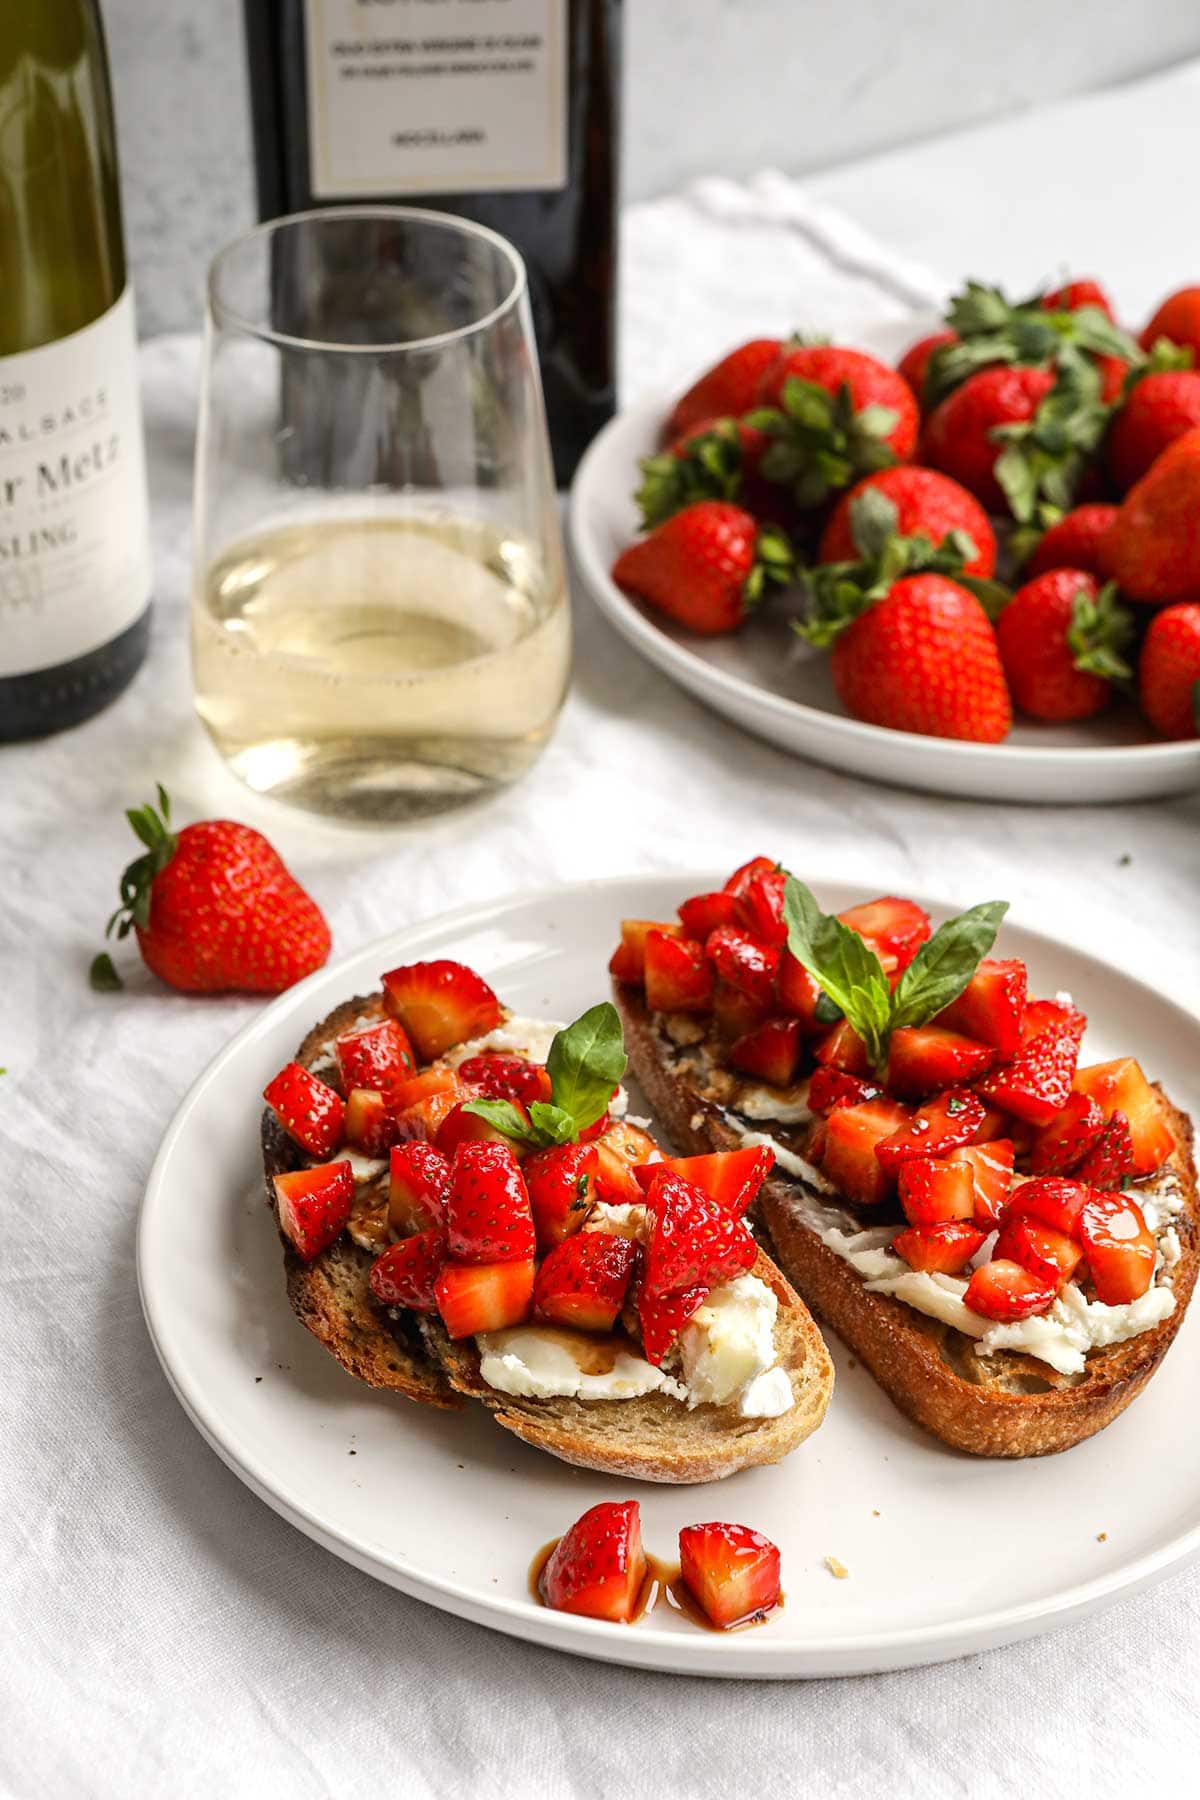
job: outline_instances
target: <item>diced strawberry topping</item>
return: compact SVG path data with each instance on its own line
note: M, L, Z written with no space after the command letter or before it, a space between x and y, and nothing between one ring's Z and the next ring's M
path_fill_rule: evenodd
M776 976L776 990L778 1005L785 1012L799 1019L805 1037L820 1037L826 1035L833 1024L838 1022L837 1009L824 993L815 979L786 948L781 954Z
M301 1259L309 1263L337 1239L349 1218L354 1196L354 1183L350 1162L338 1161L275 1176L273 1182L279 1226Z
M528 1260L491 1263L445 1263L435 1282L435 1297L438 1310L450 1338L457 1339L524 1323L530 1315L535 1274L535 1264L531 1256Z
M398 1114L417 1105L430 1097L443 1093L453 1093L456 1099L464 1096L466 1088L457 1071L444 1064L437 1064L400 1082L393 1093L393 1108Z
M678 910L683 932L687 937L705 942L712 932L723 926L733 925L738 917L738 903L733 895L723 890L693 897L685 901Z
M972 1172L974 1203L973 1221L976 1225L989 1232L998 1224L1008 1208L1014 1162L1014 1147L1011 1139L996 1139L951 1152L948 1160L965 1164Z
M779 959L779 949L761 942L735 927L722 927L712 933L706 942L706 953L718 975L759 1004L769 1009L774 999L774 982Z
M644 963L644 979L647 1005L654 1011L677 1012L705 1012L712 1005L713 973L701 942L651 929L645 940Z
M761 1533L737 1523L713 1522L685 1527L678 1536L682 1579L710 1622L718 1628L726 1629L766 1615L778 1604L780 1592L780 1554L778 1548Z
M528 1105L534 1102L549 1102L552 1098L552 1089L549 1075L544 1065L514 1055L487 1052L461 1061L457 1071L460 1079L488 1098L507 1099Z
M897 1171L903 1162L918 1156L942 1157L955 1149L971 1145L986 1113L983 1103L969 1090L951 1089L921 1107L895 1132L876 1145L876 1155L885 1168Z
M1089 1190L1078 1181L1057 1177L1042 1177L1016 1183L1012 1195L1011 1210L1014 1215L1026 1216L1039 1221L1067 1237L1077 1237L1080 1212L1089 1196Z
M458 1261L486 1264L521 1261L534 1255L536 1246L533 1221L527 1191L512 1150L504 1143L478 1141L461 1143L454 1155L446 1201L446 1228L450 1255Z
M464 1100L472 1097L473 1091L452 1072L430 1069L413 1081L403 1084L406 1096L414 1091L418 1082L429 1079L428 1091L411 1100L395 1113L397 1135L400 1140L415 1139L435 1140L445 1119Z
M909 1227L895 1235L890 1248L916 1270L952 1274L960 1274L986 1241L986 1233L973 1224L958 1220L946 1220L936 1223Z
M431 1061L455 1045L486 1034L499 1026L504 1015L494 991L476 972L453 960L439 960L410 964L388 972L382 978L385 1006L404 1028L423 1061Z
M622 1308L639 1252L637 1244L625 1237L601 1232L586 1232L570 1236L549 1250L536 1274L534 1289L534 1315L550 1322L587 1331L610 1332Z
M941 1026L926 1025L917 1027L901 1027L892 1032L889 1045L887 1081L889 1091L902 1098L921 1099L951 1087L964 1086L972 1082L995 1061L995 1050Z
M1026 1008L1026 968L1021 960L984 959L961 995L937 1016L938 1024L991 1047L1001 1056L1012 1057L1021 1043L1022 1023Z
M666 1168L710 1196L736 1217L742 1217L756 1198L774 1163L774 1154L769 1146L748 1146L739 1150L704 1154L688 1157L668 1157L636 1167L634 1174L643 1193L648 1192L658 1173Z
M736 1069L775 1086L787 1087L795 1080L801 1057L801 1027L799 1019L772 1019L734 1041L729 1051L729 1060Z
M861 1079L867 1079L872 1073L870 1060L864 1040L847 1020L842 1020L815 1046L814 1055L819 1066L836 1069Z
M347 1094L355 1088L375 1090L390 1098L397 1084L416 1074L416 1061L406 1033L394 1019L386 1018L342 1035L335 1040L335 1054L341 1077L343 1091Z
M291 1060L272 1080L264 1091L263 1098L287 1134L312 1156L326 1156L340 1145L343 1139L345 1107L340 1095L297 1062Z
M596 1198L612 1205L639 1204L644 1197L634 1172L637 1166L648 1161L655 1155L656 1145L645 1131L623 1121L612 1123L609 1129L595 1144L597 1159Z
M1108 1120L1117 1111L1123 1112L1129 1127L1133 1157L1133 1173L1140 1175L1154 1171L1170 1157L1174 1148L1174 1138L1168 1114L1162 1098L1147 1080L1138 1062L1132 1058L1123 1058L1112 1062L1078 1069L1075 1080L1075 1087L1095 1099Z
M886 973L892 975L902 972L912 961L920 947L931 936L931 923L927 914L913 901L892 896L887 896L846 909L838 915L841 921L862 936L875 951Z
M446 1246L443 1234L436 1230L425 1230L390 1246L372 1265L369 1282L372 1293L381 1305L402 1307L421 1312L437 1311L435 1287L446 1258Z
M724 891L737 898L741 898L753 883L776 871L779 866L776 859L766 856L756 856L740 866L727 880Z
M654 931L671 935L680 935L680 926L667 922L633 919L621 921L621 940L609 963L609 971L618 979L641 985L644 980L645 941L649 932Z
M1076 1169L1099 1139L1105 1123L1104 1116L1097 1102L1083 1092L1070 1094L1065 1105L1036 1135L1030 1153L1030 1169L1034 1175L1066 1175Z
M1115 1110L1104 1124L1094 1145L1076 1170L1079 1181L1101 1190L1119 1190L1135 1171L1135 1157L1129 1124L1121 1110Z
M900 1128L908 1117L907 1109L888 1099L880 1098L858 1106L841 1108L833 1112L824 1123L825 1138L821 1156L821 1165L826 1176L853 1203L871 1205L881 1203L892 1189L893 1179L874 1154L876 1144ZM818 1154L811 1138L809 1148L811 1154Z
M657 1367L676 1342L683 1330L710 1292L708 1286L698 1285L681 1291L660 1295L651 1295L639 1289L636 1306L644 1353L647 1360Z
M758 941L780 948L787 942L788 930L784 915L784 893L787 876L783 869L774 869L751 880L735 901L739 921Z
M522 1170L534 1222L536 1239L539 1247L557 1244L579 1229L589 1209L598 1198L598 1155L594 1144L566 1144L534 1152L523 1161Z
M666 1168L658 1171L646 1195L651 1230L645 1253L643 1288L650 1296L679 1291L699 1285L711 1286L734 1278L754 1265L757 1255L755 1241L743 1223L712 1197Z
M510 1138L503 1131L480 1114L468 1110L471 1096L455 1103L438 1125L434 1138L435 1145L447 1158L451 1158L460 1144L470 1142L488 1142L506 1144L519 1161L525 1154L528 1146ZM526 1107L519 1101L512 1101L513 1109L524 1124L528 1125L529 1117Z
M648 1570L641 1539L640 1512L637 1501L602 1503L589 1509L561 1538L541 1574L538 1589L546 1607L611 1622L631 1623L638 1614Z
M1016 1262L1026 1269L1040 1282L1057 1290L1072 1276L1084 1252L1073 1239L1038 1220L1022 1214L1012 1214L1001 1228L993 1253L995 1257Z
M411 1140L393 1147L390 1153L389 1176L389 1227L400 1236L443 1229L450 1179L450 1166L447 1158L431 1144L422 1140Z
M906 1216L913 1225L925 1225L954 1220L969 1221L974 1217L974 1183L971 1169L965 1164L922 1157L907 1161L900 1166L898 1179L900 1201Z
M1086 1015L1068 999L1034 999L1027 1002L1021 1030L1022 1042L1027 1044L1047 1030L1056 1029L1068 1031L1081 1041L1087 1025Z
M1027 1042L1016 1058L988 1072L978 1084L978 1093L1005 1111L1035 1126L1045 1126L1064 1107L1070 1094L1078 1057L1079 1043L1072 1030L1053 1025Z
M883 1091L879 1086L835 1068L820 1066L813 1073L810 1079L807 1096L807 1103L811 1111L821 1116L825 1116L840 1107L860 1105L881 1095Z
M345 1107L344 1126L345 1142L368 1157L381 1158L386 1156L397 1135L395 1121L388 1109L388 1103L383 1093L363 1088L351 1088L348 1094Z
M1150 1288L1156 1257L1156 1245L1138 1203L1126 1193L1092 1193L1085 1201L1079 1213L1078 1232L1098 1299L1108 1305L1126 1304L1138 1298Z
M756 1000L731 983L718 976L714 982L712 1005L712 1020L718 1036L725 1044L734 1041L766 1022L775 1009L774 1003L769 1004Z
M1055 1297L1056 1287L1042 1282L1020 1264L1011 1260L993 1258L975 1271L970 1280L964 1298L966 1306L984 1317L1001 1322L1011 1322L1048 1310Z

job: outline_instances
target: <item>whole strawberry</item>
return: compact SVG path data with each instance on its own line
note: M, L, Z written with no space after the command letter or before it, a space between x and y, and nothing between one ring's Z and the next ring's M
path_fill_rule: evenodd
M950 478L938 472L909 465L900 465L867 476L839 499L820 539L819 560L823 563L851 561L862 551L852 532L852 508L856 500L869 489L886 496L896 506L896 530L905 537L922 533L937 545L950 531L963 531L976 546L976 555L964 564L964 573L988 579L994 573L996 561L996 538L986 513L971 493Z
M106 927L122 938L134 931L144 963L167 984L186 992L281 992L326 963L331 944L330 929L315 902L294 879L268 841L257 830L230 820L204 821L171 831L169 799L160 784L157 788L158 810L149 804L126 814L145 851L121 876L121 905ZM93 964L93 985L112 987L121 984L107 956Z
M703 422L726 416L739 417L755 404L759 383L765 369L776 360L783 343L779 338L757 338L740 345L707 370L677 401L667 421L665 435L669 441L691 431Z
M1105 443L1105 460L1116 487L1124 494L1140 479L1168 446L1187 431L1200 426L1200 372L1191 369L1148 373L1136 382L1112 420Z
M1148 353L1161 338L1179 346L1192 349L1200 362L1200 286L1190 286L1177 291L1162 302L1141 334L1139 342Z
M910 458L915 450L919 427L919 410L909 385L897 371L867 353L837 346L785 344L761 377L756 404L768 408L786 408L788 382L808 383L833 398L845 386L855 415L877 408L891 417L880 417L874 433L900 462Z
M994 631L978 599L955 581L936 574L919 574L897 580L884 597L871 604L834 639L831 661L834 683L844 704L853 717L896 730L989 743L1002 741L1011 727L1011 707Z
M1095 308L1101 312L1111 321L1115 321L1115 314L1111 301L1102 286L1094 278L1074 278L1042 295L1041 307L1048 311L1077 311L1086 307Z
M770 527L760 527L752 515L737 505L717 500L700 500L680 511L623 552L613 566L612 579L623 590L637 596L695 632L710 636L734 630L760 598L768 581L785 581L791 573L792 557L786 538Z
M925 336L909 347L897 364L897 371L907 382L919 404L924 412L924 389L930 361L935 352L944 345L960 341L956 331L946 328Z
M1079 720L1100 712L1111 701L1115 683L1130 679L1132 672L1123 655L1134 635L1131 614L1117 602L1113 587L1100 588L1091 574L1079 569L1057 569L1038 576L1019 589L1002 612L995 629L1006 678L1015 706L1032 717L1054 721Z
M1200 604L1189 603L1170 606L1153 617L1143 644L1139 670L1139 699L1145 715L1158 731L1168 738L1187 739L1199 736L1198 709L1200 702Z
M1008 496L996 477L995 466L1005 447L1003 440L993 435L999 428L1030 423L1055 384L1054 371L1045 367L999 366L980 370L940 402L926 422L922 443L922 460L951 477L970 490L989 511L1003 513L1010 511Z
M1026 566L1026 574L1033 578L1054 569L1066 568L1084 570L1102 580L1107 574L1102 547L1119 509L1113 504L1096 502L1076 507L1047 529L1040 539Z
M1200 431L1198 427L1177 438L1126 496L1105 540L1105 556L1109 572L1128 598L1152 603L1200 599Z

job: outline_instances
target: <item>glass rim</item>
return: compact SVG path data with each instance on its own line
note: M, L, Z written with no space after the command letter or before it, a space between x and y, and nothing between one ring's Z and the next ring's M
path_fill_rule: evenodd
M527 270L521 254L505 236L475 221L430 208L398 205L346 205L335 207L316 207L266 220L227 241L211 258L206 275L206 297L209 322L270 344L331 355L385 355L441 348L490 328L520 303L527 291ZM429 223L450 228L461 235L491 244L508 264L512 274L512 288L498 304L472 322L428 336L369 343L340 343L283 332L246 317L217 294L220 280L226 261L258 240L295 225L349 218Z

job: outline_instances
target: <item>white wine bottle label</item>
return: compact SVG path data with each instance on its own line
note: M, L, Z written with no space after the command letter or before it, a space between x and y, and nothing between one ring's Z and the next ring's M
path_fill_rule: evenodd
M318 199L562 189L567 182L567 0L305 0L311 190Z
M0 676L31 673L83 656L115 638L140 616L150 598L151 580L147 502L132 296L128 286L120 300L91 325L49 345L0 359Z

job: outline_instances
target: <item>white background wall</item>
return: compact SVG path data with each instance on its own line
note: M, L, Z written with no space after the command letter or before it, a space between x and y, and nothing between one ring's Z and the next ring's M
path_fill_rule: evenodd
M626 192L633 197L654 194L703 172L743 173L769 164L804 172L1060 96L1125 80L1200 53L1199 0L1145 0L1137 7L1066 5L1050 0L626 0ZM144 332L191 326L198 320L203 267L211 250L253 216L240 0L103 0L117 91L129 235ZM922 195L920 207L936 206L936 196Z

